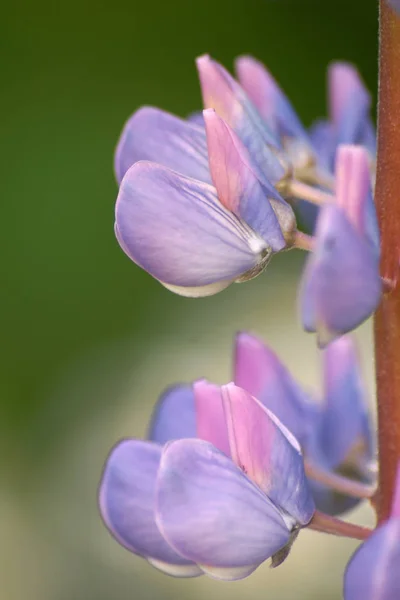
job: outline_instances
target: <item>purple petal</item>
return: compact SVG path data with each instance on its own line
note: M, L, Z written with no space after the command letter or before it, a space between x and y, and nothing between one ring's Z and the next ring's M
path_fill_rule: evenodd
M363 83L356 68L351 64L343 62L335 62L330 65L328 75L329 81L330 107L331 119L334 125L337 144L345 143L346 144L358 143L362 137L369 114L371 101L370 96Z
M148 436L149 439L162 445L169 441L176 439L196 437L196 416L195 409L194 394L192 386L182 384L171 387L164 392L158 401L152 416Z
M211 184L208 162L206 141L204 128L156 108L150 107L143 107L134 113L125 125L116 150L115 159L115 170L118 183L121 183L123 177L129 168L135 163L142 160L148 160L162 165L183 174Z
M360 471L365 471L366 465L371 461L373 454L373 437L368 416L368 408L365 391L362 381L359 363L354 342L350 336L343 336L328 346L323 353L324 367L324 391L325 407L321 416L321 421L318 434L320 445L329 468L335 468L344 463L351 453L352 466Z
M203 127L204 129L204 124L203 111L195 111L188 116L188 120L192 123L194 123Z
M254 336L246 333L241 333L236 336L235 357L235 384L244 389L257 399L267 408L276 415L281 422L289 429L302 445L312 425L311 410L311 405L306 395L293 379L288 371L273 351Z
M199 569L192 563L175 552L168 544L160 533L155 521L155 493L156 477L160 462L161 454L161 447L150 442L134 440L124 440L113 449L109 457L104 470L99 495L99 502L102 518L115 539L132 552L165 564L163 570L174 571L177 576L194 576L200 574Z
M363 130L361 139L360 139L359 143L365 147L369 153L372 160L375 160L377 149L376 132L375 127L371 119L372 118L368 118L365 123Z
M274 79L262 63L249 56L242 56L237 59L235 63L238 79L243 88L258 110L262 117L272 130L276 132L280 138L285 136L305 139L308 144L308 136L306 131L299 119L291 104Z
M206 295L222 289L233 280L262 263L267 245L219 203L214 187L180 175L168 169L152 163L140 162L130 168L121 185L116 208L116 223L121 246L131 259L163 283L185 295ZM203 289L192 289L200 286L210 286Z
M322 348L335 338L355 328L374 312L380 300L382 287L377 257L368 242L358 235L341 210L334 205L327 205L320 213L317 225L315 250L309 257L303 276L300 297L300 303L303 325L306 331L318 331L319 343Z
M400 519L391 519L376 529L368 540L359 547L351 559L346 569L344 581L344 600L397 600L400 596Z
M157 480L157 502L156 517L157 523L165 538L180 554L200 565L214 577L225 579L237 579L246 576L260 564L288 543L290 532L281 514L266 496L234 465L230 459L207 442L200 440L181 440L170 443L163 452Z
M281 508L297 522L303 525L307 524L311 519L315 509L304 471L303 460L298 442L288 430L280 423L278 419L261 404L244 390L232 384L222 387L223 397L232 459L260 488L273 501L275 505Z
M255 108L241 87L221 65L207 56L202 56L196 61L199 74L204 106L206 108L214 108L218 114L235 132L247 148L252 158L268 180L274 184L284 176L286 170L278 156L279 141L266 126Z
M375 207L371 189L369 156L367 150L360 146L348 145L342 145L338 147L335 173L336 177L336 202L342 208L346 215L357 231L368 239L379 255L379 231Z
M254 169L248 152L232 129L219 117L213 109L208 109L204 112L211 176L220 201L226 208L241 218L255 231L263 238L274 251L282 250L286 245L279 222L270 202L270 199L286 205L286 217L284 227L289 225L290 233L295 227L295 218L292 210L279 195L273 186L267 182L262 185Z
M196 381L193 387L194 391L196 416L196 436L193 436L211 443L219 450L230 457L230 449L227 428L222 399L221 387L216 385L211 384L204 380Z
M332 123L326 120L318 120L312 124L309 133L310 139L318 159L318 165L328 171L332 171L334 166L335 146L334 131Z

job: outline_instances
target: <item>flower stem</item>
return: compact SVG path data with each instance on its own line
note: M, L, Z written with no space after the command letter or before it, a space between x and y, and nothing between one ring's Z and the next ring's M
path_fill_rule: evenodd
M332 472L323 469L307 460L305 460L305 470L308 477L313 480L325 485L335 491L352 497L369 499L375 494L375 486L364 484L347 478Z
M293 178L288 184L288 191L293 197L307 201L318 206L320 206L326 203L332 202L336 199L332 194L324 192L318 189L307 184L301 182Z
M310 252L314 251L315 238L302 232L297 230L294 234L292 243L292 247Z
M379 96L378 111L378 143L376 188L375 197L381 234L381 276L394 284L392 290L385 294L375 317L375 344L378 414L379 472L379 485L376 499L377 503L378 523L386 520L389 516L393 496L396 470L400 455L400 287L399 268L400 246L400 203L399 199L400 179L400 19L385 0L380 0Z
M303 169L299 175L299 179L312 185L316 185L324 188L334 193L335 191L335 177L329 172L323 169L316 167L314 164L312 167Z
M372 532L371 529L363 527L350 523L345 522L340 519L331 516L319 511L315 511L314 515L307 527L313 530L334 535L351 538L359 540L366 540Z

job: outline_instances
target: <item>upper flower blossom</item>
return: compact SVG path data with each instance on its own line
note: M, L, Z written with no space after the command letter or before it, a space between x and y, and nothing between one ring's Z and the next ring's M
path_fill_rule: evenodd
M220 387L200 381L193 388L193 397L188 397L188 388L180 387L174 400L174 391L164 397L164 408L159 408L151 429L158 439L184 435L183 428L175 431L165 406L175 409L194 399L196 432L198 439L181 439L162 445L152 441L124 440L112 451L106 465L100 489L100 507L104 521L117 540L133 552L146 558L155 566L172 575L191 577L205 572L215 578L231 580L246 577L260 564L272 556L274 567L284 560L300 528L308 524L314 513L314 505L305 476L301 452L297 442L276 417L246 392L232 384ZM194 437L193 422L189 417L187 435Z
M400 560L400 466L397 472L397 482L392 507L391 515L387 521L376 529L365 543L360 546L351 559L347 567L344 580L344 600L398 600L400 592L400 572L399 568Z
M167 287L183 295L192 296L209 295L227 287L231 282L252 278L264 269L272 254L286 248L295 228L294 216L291 209L265 177L261 177L247 149L231 128L212 109L204 112L210 178L213 185L151 162L140 161L132 166L122 179L116 207L116 234L121 246L131 259L141 266ZM183 170L195 172L193 156L190 155ZM206 176L202 155L199 152L203 180ZM197 126L185 124L195 130ZM173 160L169 159L169 166L173 166Z

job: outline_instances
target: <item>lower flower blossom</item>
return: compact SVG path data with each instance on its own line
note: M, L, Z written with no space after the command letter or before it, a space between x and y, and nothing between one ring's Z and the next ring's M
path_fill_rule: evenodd
M158 568L174 576L193 577L204 572L217 579L233 580L245 577L270 557L275 567L285 559L299 530L308 524L314 513L314 504L304 471L302 455L297 441L276 417L245 391L232 384L220 387L200 381L193 388L196 413L196 438L180 439L162 445L152 441L124 440L113 449L105 467L100 488L100 510L107 527L119 542L133 552L142 556ZM159 406L159 423L153 423L152 430L160 432L160 422L169 423L168 412ZM180 396L175 409L185 397L184 388L180 388ZM191 421L188 435L193 435ZM169 404L167 395L164 400Z

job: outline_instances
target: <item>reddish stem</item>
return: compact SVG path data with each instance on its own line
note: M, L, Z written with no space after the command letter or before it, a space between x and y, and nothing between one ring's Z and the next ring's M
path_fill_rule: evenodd
M317 465L306 459L304 460L305 471L309 479L312 479L322 484L339 493L345 494L353 497L360 498L371 499L375 493L375 486L364 484L345 477L330 471L324 470Z
M375 345L378 411L379 474L379 487L376 499L377 503L378 523L386 520L390 513L397 464L400 457L400 287L399 268L400 246L400 19L389 6L386 0L380 0L380 44L379 69L378 142L377 175L375 196L382 241L381 273L382 277L393 283L393 289L385 293L375 319Z
M326 514L319 511L315 511L314 515L307 527L316 531L359 540L366 540L371 535L372 531L371 529L363 527L350 523L348 523L337 518Z

